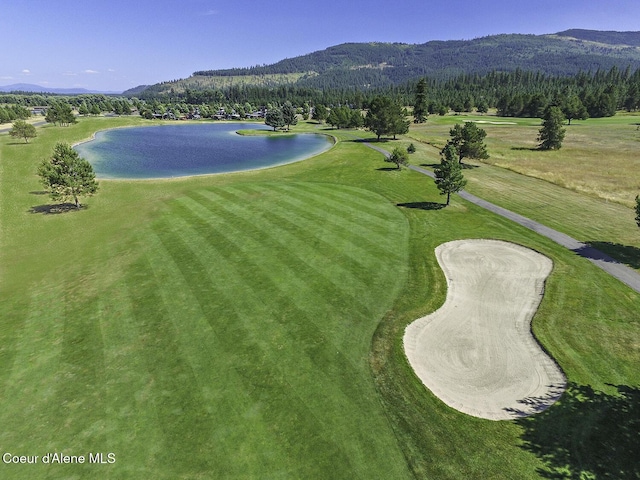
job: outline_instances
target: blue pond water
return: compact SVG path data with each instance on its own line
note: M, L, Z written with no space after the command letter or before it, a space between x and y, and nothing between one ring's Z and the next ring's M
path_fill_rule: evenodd
M91 163L98 178L126 178L130 179L163 178L229 172L263 168L293 162L321 153L331 147L332 141L324 135L303 134L279 137L269 136L240 136L235 131L242 129L269 128L260 124L206 124L168 125L115 129L98 132L93 140L74 147L80 155Z

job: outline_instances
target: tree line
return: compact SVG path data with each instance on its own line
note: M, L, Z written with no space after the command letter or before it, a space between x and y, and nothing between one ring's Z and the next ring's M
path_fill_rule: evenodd
M242 116L262 108L281 106L288 102L298 109L308 109L320 105L334 108L346 106L353 109L367 110L376 97L386 96L403 105L414 105L416 89L420 83L423 89L422 109L425 115L476 111L482 113L491 108L497 109L499 115L518 117L541 117L548 106L559 105L567 119L610 116L619 110L640 111L640 70L621 69L614 67L607 71L599 70L594 73L583 73L570 77L551 76L543 73L517 70L513 72L492 72L486 75L461 74L447 79L421 78L398 86L371 88L354 85L343 88L326 89L307 87L291 84L269 87L250 85L235 85L221 89L170 91L160 92L152 88L140 93L138 97L115 97L98 94L67 96L36 94L0 94L0 119L6 122L21 118L34 106L50 106L60 103L67 103L80 115L95 115L107 112L126 115L136 110L147 119L170 114L177 118L198 111L201 118L213 117L221 109L227 112L234 111ZM337 125L342 126L344 119L339 117Z
M494 107L501 115L519 117L540 117L548 105L559 103L560 99L570 98L575 102L576 97L590 117L612 116L618 110L634 111L640 109L640 69L633 72L629 68L622 70L614 66L609 71L583 72L571 77L549 75L544 73L518 70L511 72L495 71L485 75L473 74L462 74L443 79L425 77L409 81L401 85L374 88L367 86L366 79L346 86L332 88L323 84L322 88L290 84L271 87L252 85L235 85L218 90L208 89L200 90L192 89L163 91L155 87L146 90L139 94L139 98L148 102L155 101L164 104L184 103L192 105L232 103L237 104L249 103L254 105L281 104L288 101L297 106L307 103L312 105L339 106L348 105L354 108L366 108L375 97L382 95L395 98L405 105L411 105L417 83L424 80L427 99L426 107L429 114L445 113L451 110L457 112L474 111L484 112Z

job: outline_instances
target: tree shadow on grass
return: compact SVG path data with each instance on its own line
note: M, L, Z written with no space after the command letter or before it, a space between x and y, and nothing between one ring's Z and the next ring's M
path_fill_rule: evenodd
M38 214L59 214L84 210L89 207L85 205L80 205L78 209L74 203L63 203L61 204L50 204L34 206L29 209L29 213Z
M461 166L463 170L468 170L473 169L480 168L480 165L469 165L471 164L462 163ZM438 163L422 163L424 164L420 164L420 166L425 167L435 168L440 166L442 164Z
M562 397L554 406L537 414L515 420L523 428L521 448L530 451L543 461L545 467L537 471L542 478L555 479L640 479L640 463L638 455L638 446L640 442L640 388L623 385L611 386L617 388L617 394L609 394L595 390L590 386L570 383Z
M596 249L606 254L603 260L623 263L632 268L640 269L640 248L611 242L593 241L588 241L587 244ZM606 256L614 257L609 259Z
M539 147L511 147L511 150L516 151L540 151Z
M426 210L439 210L447 206L446 204L434 202L410 202L408 203L399 203L395 206L406 208Z
M396 167L380 167L382 168L378 168L375 170L382 171L398 171L402 170Z

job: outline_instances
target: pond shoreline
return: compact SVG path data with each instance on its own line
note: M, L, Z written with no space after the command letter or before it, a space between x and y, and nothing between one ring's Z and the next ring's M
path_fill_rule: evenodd
M114 181L168 180L200 176L224 174L272 168L308 159L325 152L333 147L337 140L331 135L312 132L273 132L266 128L260 130L256 124L244 122L212 122L191 124L171 123L166 124L124 126L96 130L91 136L71 145L93 165L99 180ZM156 130L147 138L137 134L130 134L131 130L147 130L153 127L173 128L160 134ZM118 139L99 139L101 133L123 131L130 131ZM310 136L322 136L322 141L308 140ZM279 139L292 140L291 144L280 144ZM101 140L102 144L87 145L97 140ZM107 147L107 143L114 143L113 148Z

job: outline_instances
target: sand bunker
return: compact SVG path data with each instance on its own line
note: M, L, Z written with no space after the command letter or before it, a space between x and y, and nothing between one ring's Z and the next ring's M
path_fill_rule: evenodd
M436 248L436 256L446 276L448 287L447 300L439 310L410 324L405 331L404 346L409 362L424 385L449 406L473 416L494 420L512 419L541 411L556 401L564 390L566 383L564 375L556 364L541 348L531 333L530 322L542 298L545 280L553 268L550 259L530 249L510 243L491 240L461 240L443 244Z

